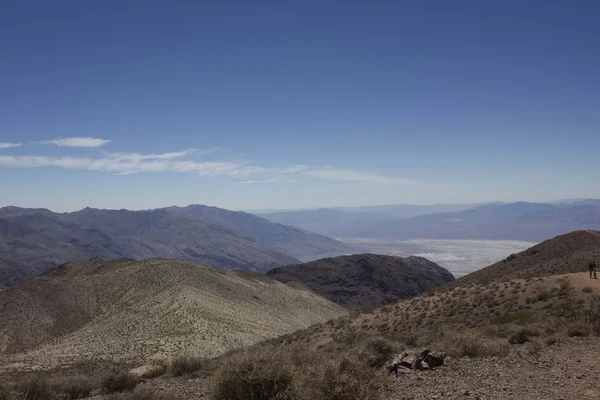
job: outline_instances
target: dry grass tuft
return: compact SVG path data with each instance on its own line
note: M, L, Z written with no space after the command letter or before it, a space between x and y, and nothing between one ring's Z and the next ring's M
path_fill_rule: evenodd
M440 341L440 346L448 355L456 357L501 357L509 355L510 347L506 341L499 339L488 338L473 332L466 332L464 333L456 333L451 335L447 335Z
M112 394L104 398L107 400L182 400L175 395L166 393L159 393L147 390L143 391L137 391L133 393L126 393Z
M107 394L118 392L120 393L123 392L132 391L136 387L139 382L138 378L128 373L124 372L114 373L107 376L103 379L101 384L103 392Z
M206 367L206 360L202 357L187 355L174 358L171 362L169 366L169 371L172 375L177 376L188 375L203 369Z
M385 373L379 368L373 368L368 365L369 360L379 365L381 358L363 360L356 354L336 354L328 355L321 352L291 348L270 347L261 349L254 349L234 354L224 359L221 366L213 376L210 384L212 400L303 400L324 399L347 400L379 400L386 380ZM387 343L375 341L365 345L363 350L367 349L376 354L386 353L390 351Z
M370 368L356 358L348 355L340 356L323 360L299 376L294 388L294 399L303 400L325 399L346 400L380 400L388 377L379 369Z
M293 364L288 355L273 347L256 351L251 350L232 355L224 360L212 379L212 399L217 400L260 400L264 399L283 400L292 400Z
M368 339L358 350L357 353L357 358L371 368L381 368L398 353L398 346L387 340L382 338Z

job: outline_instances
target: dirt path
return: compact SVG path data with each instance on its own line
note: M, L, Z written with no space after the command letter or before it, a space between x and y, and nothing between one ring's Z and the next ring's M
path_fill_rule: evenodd
M589 272L583 272L581 273L570 274L564 275L560 275L556 276L556 279L560 279L562 277L567 277L573 286L577 290L581 290L586 287L591 287L596 293L600 293L600 279L589 279ZM600 276L600 270L599 272Z
M510 357L495 359L464 359L450 360L446 366L436 370L405 375L396 379L392 389L393 393L388 398L393 400L424 399L459 399L504 400L508 399L531 400L571 399L590 400L600 400L600 382L598 357L600 353L600 338L575 339L568 343L559 344L543 349L537 356L530 353L531 345L520 346Z

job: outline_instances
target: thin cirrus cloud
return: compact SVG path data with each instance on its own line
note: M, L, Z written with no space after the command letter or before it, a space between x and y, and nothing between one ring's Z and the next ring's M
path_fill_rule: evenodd
M0 149L13 148L21 146L21 143L20 143L1 142L0 143Z
M235 183L246 184L275 183L291 182L303 178L308 178L332 181L392 185L421 185L419 181L409 179L384 176L360 171L327 167L317 167L304 165L282 166L264 166L254 165L246 160L213 160L199 161L187 159L192 156L214 153L214 149L188 149L180 151L154 154L130 153L104 153L99 157L56 157L33 155L14 156L10 155L0 155L0 166L27 168L51 167L109 172L119 175L127 175L140 173L163 172L191 173L207 177L222 176L231 178Z
M55 138L48 141L44 141L32 142L38 144L48 144L55 145L61 147L75 147L92 148L101 147L109 143L111 140L97 138L87 137L69 137L65 138Z

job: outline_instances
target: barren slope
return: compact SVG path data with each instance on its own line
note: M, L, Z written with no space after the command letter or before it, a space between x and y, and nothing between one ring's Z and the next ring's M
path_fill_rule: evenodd
M85 360L104 359L126 362L138 362L154 354L176 354L183 351L190 351L205 356L215 356L228 350L286 333L345 314L345 310L331 302L308 291L294 288L259 274L237 271L221 271L191 263L159 259L142 261L120 260L109 262L96 259L85 262L64 265L10 289L0 292L0 351L0 365L11 368L30 368L36 365L47 367L69 364Z
M419 257L409 257L405 258L373 254L359 254L324 259L298 265L294 265L278 268L270 271L266 274L285 283L290 282L300 283L314 292L323 296L349 309L370 309L397 301L404 298L415 296L428 290L454 280L453 275L445 269L427 259Z

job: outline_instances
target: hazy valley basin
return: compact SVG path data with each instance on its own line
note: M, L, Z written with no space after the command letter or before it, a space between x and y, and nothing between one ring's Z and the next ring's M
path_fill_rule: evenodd
M378 254L395 255L404 257L412 255L424 257L437 263L451 272L455 277L459 277L497 262L507 257L511 254L520 252L538 243L533 242L506 240L476 240L454 239L417 239L405 240L370 238L338 238L344 242L360 246Z

